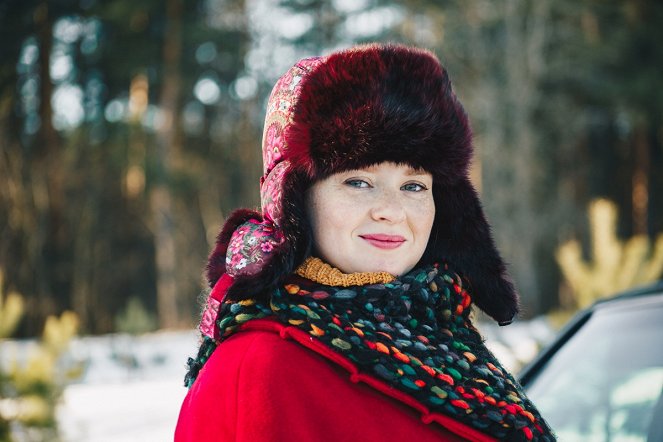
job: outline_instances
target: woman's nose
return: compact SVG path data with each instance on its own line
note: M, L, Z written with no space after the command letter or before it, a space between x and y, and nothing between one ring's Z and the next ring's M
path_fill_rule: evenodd
M405 210L403 204L399 199L399 195L392 192L383 191L373 203L370 212L372 218L377 221L386 221L392 223L401 223L405 218Z

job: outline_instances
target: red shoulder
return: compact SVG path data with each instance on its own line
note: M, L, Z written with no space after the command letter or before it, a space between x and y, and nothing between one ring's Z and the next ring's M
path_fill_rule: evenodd
M269 318L246 322L238 332L220 344L203 368L183 404L175 441L212 440L260 441L319 440L323 437L327 440L411 440L413 436L420 441L458 441L465 440L488 441L492 439L473 429L441 415L428 413L426 407L375 378L361 373L351 361L330 349L313 337L294 327L288 327Z

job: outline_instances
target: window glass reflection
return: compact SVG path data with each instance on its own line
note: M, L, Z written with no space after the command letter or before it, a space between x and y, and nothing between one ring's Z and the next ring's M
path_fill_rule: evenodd
M651 425L655 423L654 410L661 408L660 402L663 385L663 308L649 305L645 308L629 309L611 308L597 311L589 320L557 353L538 376L528 386L528 395L537 406L556 432L561 441L647 441Z

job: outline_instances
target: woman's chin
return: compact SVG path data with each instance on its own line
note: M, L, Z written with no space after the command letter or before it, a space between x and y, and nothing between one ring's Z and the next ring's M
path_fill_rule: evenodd
M370 261L372 260L368 259L363 261L360 267L361 268L360 272L369 272L373 273L378 272L386 272L395 276L399 276L406 272L409 268L406 263L396 262L386 262L383 260Z
M331 256L327 256L318 249L317 251L318 255L323 261L345 273L349 274L354 273L368 273L385 272L395 276L400 276L410 271L419 259L415 260L413 256L409 256L408 250L393 250L387 251L375 250L372 248L355 248L351 254L332 253Z

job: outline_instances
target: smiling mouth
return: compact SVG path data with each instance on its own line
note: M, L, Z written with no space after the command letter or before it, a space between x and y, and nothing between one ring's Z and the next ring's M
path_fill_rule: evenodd
M405 238L401 236L393 235L377 234L372 235L361 235L359 236L373 246L382 249L394 249L399 247L405 242Z

